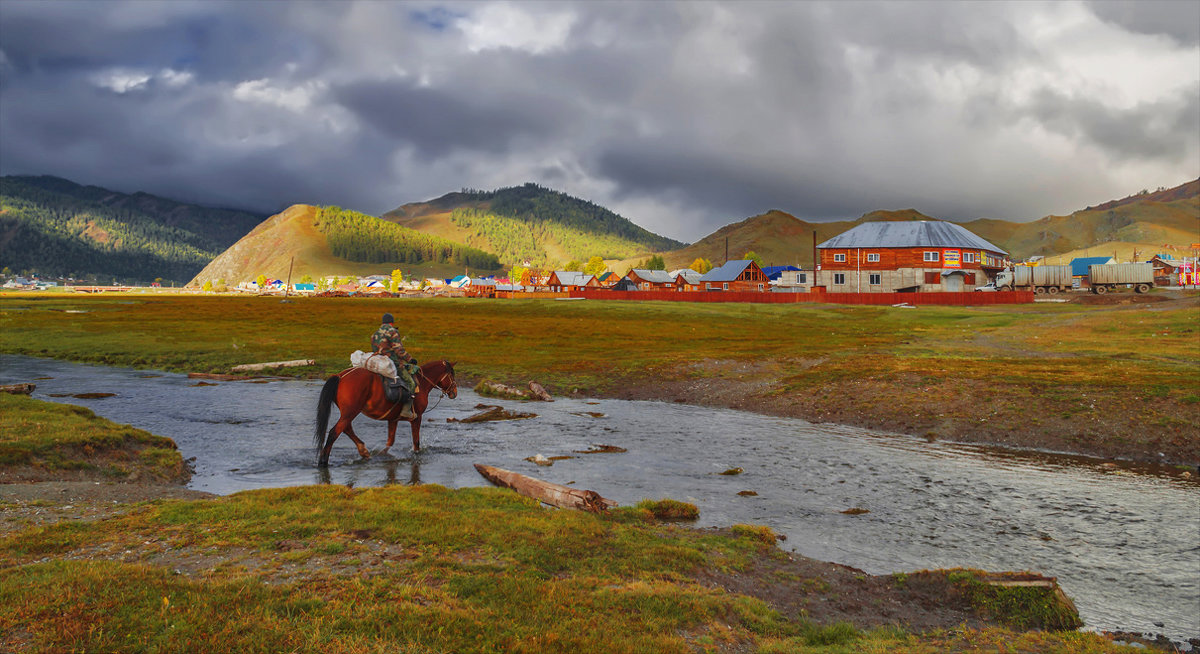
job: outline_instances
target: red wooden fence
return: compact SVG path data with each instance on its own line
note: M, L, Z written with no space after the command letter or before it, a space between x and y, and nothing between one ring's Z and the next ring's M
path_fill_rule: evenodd
M587 290L570 292L569 297L603 300L681 301L686 302L729 302L786 304L793 303L823 303L869 305L889 305L903 303L915 305L952 305L959 306L1031 303L1035 294L1031 291L991 292L925 292L903 293L784 293L762 292L707 292ZM514 293L513 298L521 298L533 294Z

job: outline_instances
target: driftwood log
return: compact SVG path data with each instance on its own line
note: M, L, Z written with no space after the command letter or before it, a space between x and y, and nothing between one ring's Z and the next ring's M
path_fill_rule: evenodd
M510 471L482 464L475 464L476 470L484 477L497 485L511 489L522 495L559 508L581 510L591 512L602 512L618 505L616 502L602 497L594 491L574 488L540 480Z
M530 399L530 392L527 390L488 380L481 380L474 390L481 395L493 395L515 399Z
M255 371L269 368L290 367L310 366L315 364L315 360L310 359L298 360L236 365L231 368L232 371Z
M17 383L19 384L0 385L0 392L15 394L31 394L36 387L36 385L32 383Z
M530 381L528 385L531 395L531 399L535 399L543 401L553 401L552 397L545 389L542 385L534 381Z

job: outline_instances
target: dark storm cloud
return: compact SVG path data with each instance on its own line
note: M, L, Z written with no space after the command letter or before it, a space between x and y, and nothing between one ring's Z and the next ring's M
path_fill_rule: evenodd
M505 97L498 101L483 101L469 93L455 93L433 88L418 88L406 83L361 82L335 89L332 94L334 99L382 134L398 141L415 145L423 155L438 158L458 148L502 153L514 140L523 137L554 137L562 110L554 96L544 95L522 97L516 96Z
M274 211L296 202L332 203L376 213L463 187L486 188L537 181L614 208L650 230L692 241L731 221L776 207L807 219L847 219L878 208L916 208L935 217L1027 219L1068 211L1150 187L1179 183L1200 174L1200 3L840 3L788 2L622 3L349 2L333 3L157 2L4 2L0 14L0 173L47 173L127 191L144 190L180 199Z

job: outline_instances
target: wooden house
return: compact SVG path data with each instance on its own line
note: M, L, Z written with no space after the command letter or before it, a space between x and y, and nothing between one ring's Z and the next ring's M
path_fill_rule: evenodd
M701 290L702 286L700 280L703 275L691 269L679 269L681 270L672 271L668 274L674 279L673 284L676 291L687 292L692 292Z
M1160 254L1155 256L1148 262L1152 264L1154 277L1154 283L1158 286L1168 286L1175 285L1180 283L1180 273L1187 271L1191 272L1192 264L1179 259L1167 258Z
M554 292L567 292L576 290L595 289L600 288L600 284L595 276L576 271L555 271L550 274L546 284Z
M863 223L818 245L819 265L813 284L829 292L972 291L978 285L983 285L1004 267L1007 252L957 224L943 221L888 221Z
M633 282L639 290L647 291L650 290L675 290L674 280L666 271L662 270L632 269L626 276L629 280Z
M701 276L699 282L703 291L751 291L764 292L768 290L768 279L759 266L752 260L732 260L719 267L713 269Z

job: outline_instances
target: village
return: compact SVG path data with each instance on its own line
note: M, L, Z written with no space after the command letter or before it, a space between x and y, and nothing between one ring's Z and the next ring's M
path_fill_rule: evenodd
M227 287L222 279L189 291L336 296L364 296L399 294L493 298L559 299L572 298L758 302L845 302L859 304L889 304L910 299L939 304L1002 304L1032 301L1034 295L1087 291L1098 293L1127 288L1141 294L1153 287L1196 286L1200 281L1195 248L1192 257L1175 258L1171 253L1158 253L1142 261L1119 261L1113 256L1075 257L1065 264L1049 265L1043 256L1014 262L1008 253L957 224L940 221L866 222L826 241L812 244L816 270L790 265L761 265L751 258L731 259L708 270L631 268L623 275L607 270L594 275L577 270L551 270L516 266L508 277L459 275L453 278L407 277L400 271L364 276L327 276L314 281L308 274L296 282L263 276ZM13 276L2 287L17 290L45 290L61 282ZM85 292L129 291L137 286L67 285L70 289ZM989 291L998 292L989 297L972 294ZM161 288L159 281L148 286Z

